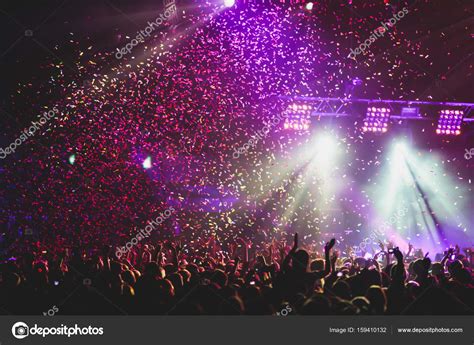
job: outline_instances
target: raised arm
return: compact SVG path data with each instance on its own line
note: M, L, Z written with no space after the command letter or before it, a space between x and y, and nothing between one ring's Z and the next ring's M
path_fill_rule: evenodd
M323 278L327 276L331 273L331 264L330 253L336 242L337 241L333 238L327 243L326 244L324 248L325 254L325 267L324 271L320 272L313 272L315 273L317 278L319 279Z
M449 248L442 260L441 263L443 266L444 269L446 263L448 259L454 252L454 248Z
M408 251L405 256L405 257L409 257L410 256L413 249L413 246L410 242L408 245Z
M238 239L241 243L243 247L244 251L244 262L248 263L249 261L249 254L247 242L242 238L240 236Z
M396 269L392 278L393 279L399 282L403 282L404 265L403 256L403 255L397 246L396 248L393 248L393 253L397 260L397 265Z
M178 241L178 244L172 243L171 242L172 261L173 264L177 272L179 269L179 256L182 250L181 242L180 244Z
M282 266L282 271L285 271L289 269L289 264L292 258L298 247L298 233L295 233L294 238L294 243L292 248L283 261Z
M325 254L325 265L324 276L326 276L330 274L331 270L331 265L330 254L331 250L334 246L336 242L337 241L333 238L327 243L326 244L324 248Z
M240 258L238 257L237 256L234 260L234 266L232 271L231 276L235 277L238 270L238 267L240 262Z
M161 244L158 243L155 247L154 252L152 258L152 260L156 262L157 264L161 266L161 260L162 248Z

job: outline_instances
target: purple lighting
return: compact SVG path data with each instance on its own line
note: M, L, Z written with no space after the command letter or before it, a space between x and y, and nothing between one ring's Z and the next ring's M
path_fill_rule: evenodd
M464 113L462 110L455 110L449 109L451 110L441 110L437 128L436 133L440 135L461 135L461 126L463 121Z
M365 132L377 132L384 133L388 131L388 123L390 119L390 108L380 107L368 107L367 110L366 116L364 119L362 130Z

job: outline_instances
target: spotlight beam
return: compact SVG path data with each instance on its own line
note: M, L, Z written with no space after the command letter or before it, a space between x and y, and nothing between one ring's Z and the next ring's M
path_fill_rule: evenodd
M418 197L416 201L420 210L420 213L422 217L424 223L430 237L431 242L435 242L435 238L434 238L432 233L430 229L430 225L429 224L422 206L420 200L419 202ZM415 186L418 186L418 183L415 179L414 182ZM426 204L425 202L425 207L427 207ZM418 192L420 193L419 189ZM417 188L418 190L418 187Z
M412 178L414 184L417 190L420 194L422 197L424 203L435 225L435 227L443 243L445 242L445 234L437 217L425 193L418 182L418 181L409 163L405 159L406 166ZM426 218L422 211L423 218L428 229L430 228L427 224Z

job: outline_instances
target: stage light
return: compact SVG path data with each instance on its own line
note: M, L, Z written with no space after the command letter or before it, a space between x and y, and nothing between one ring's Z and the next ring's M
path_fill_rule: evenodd
M286 117L283 126L284 129L287 129L299 131L305 131L309 130L310 124L310 119L312 111L312 106L307 104L299 104L296 103L289 105L285 113Z
M402 155L407 153L408 151L408 147L406 143L402 142L399 142L395 144L395 149L397 153Z
M306 10L310 11L312 10L314 5L313 2L308 2L305 7L306 7Z
M451 229L453 224L465 224L467 211L463 212L459 210L467 210L469 206L466 197L469 193L470 189L469 183L458 180L456 174L450 174L443 163L445 155L433 152L429 149L418 148L404 138L398 138L389 149L385 150L386 159L383 159L376 180L370 182L367 188L367 193L373 202L374 213L380 222L388 222L388 227L384 230L386 238L391 240L395 245L405 247L410 240L414 245L418 240L430 249L438 246L437 242L442 240L441 235L438 231L440 226ZM419 235L420 239L416 239Z
M149 155L143 162L142 164L144 169L150 169L152 167L152 163L151 158Z
M330 175L333 170L339 151L339 143L334 134L327 132L319 132L310 146L313 151L313 160L316 164L317 168L322 175L320 177L326 178Z
M445 109L447 110L441 110L437 128L435 133L442 135L461 135L461 127L463 120L464 116L464 112L461 110Z
M398 173L397 179L399 183L400 182L408 183L412 180L409 177L409 172L407 169L407 160L409 160L411 156L411 148L404 140L400 140L395 142L393 147L393 151L391 159L392 163L394 164L393 167Z
M75 154L73 154L69 156L68 161L72 166L75 162Z
M412 107L408 106L410 107L402 107L400 116L407 119L417 119L422 118L422 115L420 113L420 109L417 107Z
M235 2L235 0L224 0L224 6L226 7L230 7L234 6Z
M364 118L362 130L365 132L375 132L384 133L388 131L388 123L390 119L390 108L380 107L368 107L367 110L366 117Z
M338 144L337 143L331 134L323 133L325 134L320 135L317 140L316 142L321 150L330 150L336 146Z

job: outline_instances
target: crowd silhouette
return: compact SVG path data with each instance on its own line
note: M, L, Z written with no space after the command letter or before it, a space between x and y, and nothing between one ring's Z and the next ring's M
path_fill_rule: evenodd
M266 245L266 250L249 254L254 246L242 238L225 246L212 237L199 248L173 240L139 244L122 256L116 257L113 248L106 246L94 250L63 245L48 253L38 241L15 246L16 253L1 264L0 296L0 312L4 314L40 314L55 307L60 314L81 315L86 314L195 315L330 315L473 314L474 302L472 279L472 268L467 257L461 254L459 248L447 250L440 262L432 262L427 256L406 254L396 247L392 249L380 242L380 251L374 258L366 259L350 253L343 257L334 239L325 244L321 254L301 248L296 233L292 245L274 240Z

